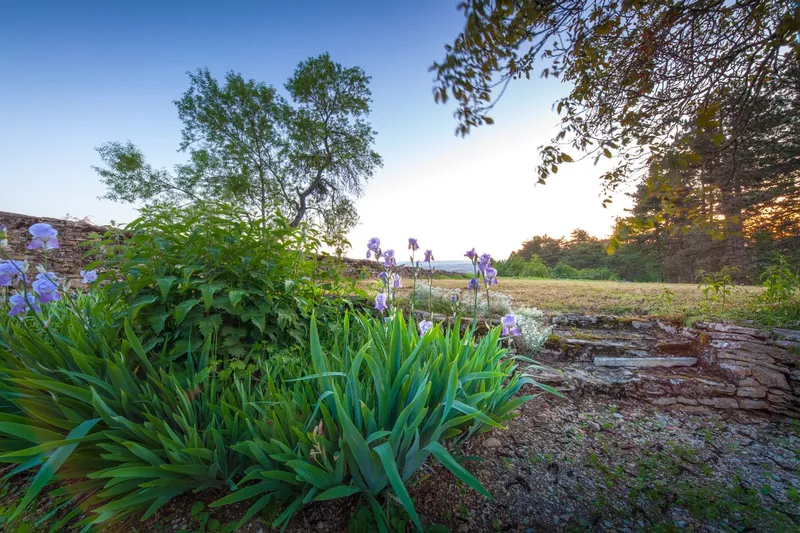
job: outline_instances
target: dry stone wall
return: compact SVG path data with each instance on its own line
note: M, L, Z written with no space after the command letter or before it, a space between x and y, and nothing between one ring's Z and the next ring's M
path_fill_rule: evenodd
M776 328L764 329L703 321L690 328L658 321L632 320L610 316L565 315L553 317L554 332L539 357L557 371L539 373L541 379L578 394L604 394L633 397L661 406L686 406L752 410L800 419L800 331Z
M36 217L20 214L0 211L0 224L4 224L8 228L9 254L13 259L21 259L26 256L30 258L32 265L41 264L43 260L42 250L26 250L31 237L27 229L36 222L43 222L49 224L59 231L58 237L60 248L48 252L48 268L59 275L74 278L78 277L80 271L91 260L83 257L87 249L83 244L95 234L103 234L108 228L80 221L74 221L44 217Z

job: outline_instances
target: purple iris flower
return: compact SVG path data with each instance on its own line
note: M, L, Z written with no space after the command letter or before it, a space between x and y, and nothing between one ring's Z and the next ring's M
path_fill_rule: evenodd
M45 304L54 301L60 300L61 297L58 291L60 280L53 272L48 272L45 274L41 273L36 276L36 280L32 284L33 289L39 297L40 303Z
M435 260L433 254L431 250L425 250L424 255L424 261L429 263Z
M34 295L30 293L24 294L26 295L18 294L12 295L9 299L9 303L11 303L12 307L8 314L10 316L16 316L22 314L26 314L28 310L32 309L36 312L40 311Z
M82 282L85 284L89 284L97 280L98 276L96 270L91 270L87 271L80 271L80 275L82 276Z
M408 241L408 249L414 251L418 250L419 248L417 241L417 239L413 238L409 238Z
M0 286L11 286L21 280L27 283L27 278L25 275L25 265L23 261L10 260L6 261L0 261Z
M509 335L509 333L512 335L519 335L519 330L516 324L516 319L513 314L509 314L502 317L501 321L502 327L503 325L501 334L505 336Z
M490 254L485 253L480 256L478 263L478 270L481 272L490 267L492 259Z
M402 288L402 285L401 276L395 273L396 274L392 274L391 279L391 286L394 288Z
M36 223L29 228L29 232L33 237L27 248L31 250L44 248L46 250L59 248L58 235L58 231L50 225L45 223Z
M378 293L375 298L375 307L380 313L387 309L386 300L386 295L383 293Z
M468 290L471 291L477 291L478 289L479 284L477 279L476 278L472 278L469 283L468 286Z
M431 321L424 320L420 322L418 326L420 331L420 336L424 336L426 332L432 328L433 324Z
M470 259L470 260L474 260L477 256L477 254L475 250L475 248L473 248L465 253L464 256Z
M394 250L390 249L384 252L383 255L384 262L384 266L388 268L388 267L396 265L396 262Z
M367 247L368 247L367 258L371 258L372 253L374 253L376 258L380 258L381 256L380 243L380 239L376 237L372 237L368 242Z
M385 271L379 273L378 276L385 285L387 282L387 274Z
M485 282L487 286L492 284L497 285L497 270L490 266L489 266L484 269L484 276Z

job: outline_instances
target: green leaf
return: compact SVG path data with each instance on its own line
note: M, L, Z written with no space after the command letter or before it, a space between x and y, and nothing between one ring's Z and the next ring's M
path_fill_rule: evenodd
M359 487L352 485L340 485L329 489L316 496L315 500L319 501L337 499L347 497L362 491Z
M190 516L195 517L204 507L204 503L201 501L196 501L192 506L190 512Z
M418 529L422 529L420 521L404 483L400 476L394 457L394 452L390 444L387 442L373 449L378 455L385 470L391 485L403 506Z
M40 469L19 505L17 507L10 519L13 520L20 514L51 480L58 470L69 457L78 445L78 443L66 445L55 450L44 465ZM100 417L95 419L87 420L80 424L68 434L67 439L79 439L85 436L100 420Z
M165 276L167 277L159 278L156 280L160 293L162 301L166 301L169 292L172 285L177 279L176 277L172 276Z
M494 497L484 488L476 478L460 465L440 443L436 442L431 442L425 448L439 460L443 466L444 466L463 482L488 498L494 501Z
M238 304L246 293L247 292L240 290L230 290L228 294L230 302L233 306L239 305Z
M175 315L176 323L179 325L184 321L187 315L191 310L200 300L196 299L191 299L183 302L176 307L175 311Z

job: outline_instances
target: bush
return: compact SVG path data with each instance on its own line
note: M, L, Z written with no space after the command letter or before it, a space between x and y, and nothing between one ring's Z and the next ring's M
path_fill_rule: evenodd
M793 326L800 323L800 271L793 269L784 256L778 255L770 265L765 270L762 276L762 284L765 290L760 296L756 308L760 321L764 324Z
M560 262L553 268L552 273L553 277L559 279L578 279L578 275L579 271L575 268L565 263Z
M386 490L393 490L414 522L420 525L404 485L432 455L468 485L488 496L488 492L446 451L445 442L457 442L509 420L515 408L533 397L516 395L530 379L515 372L516 364L500 346L498 327L477 343L457 326L445 333L437 325L420 337L413 321L407 323L400 312L387 322L346 314L340 325L321 338L315 320L310 321L310 340L300 346L308 355L281 367L264 358L254 359L255 371L243 377L223 373L214 363L218 347L212 335L171 365L156 365L164 347L143 347L132 326L117 316L129 304L100 296L79 297L82 312L74 314L64 301L50 304L47 330L31 314L21 320L0 316L0 461L17 464L12 475L38 467L37 474L11 519L20 516L41 491L55 482L69 480L69 489L59 492L93 514L80 523L111 523L139 511L146 519L179 494L214 489L228 493L212 505L217 506L253 499L243 522L266 507L281 511L274 525L284 525L304 503L360 494L370 507L381 530L386 527L377 498Z
M111 299L120 299L127 307L124 313L147 347L165 354L165 359L171 361L185 357L211 339L221 357L252 361L260 357L295 351L307 342L310 313L316 309L321 318L325 311L317 309L326 295L339 293L343 278L333 275L322 281L314 275L319 263L317 252L323 243L317 231L310 227L294 228L278 214L265 223L248 218L233 206L203 203L184 207L152 207L143 210L140 218L127 225L125 231L113 230L95 242L92 253L102 258L93 265L106 273L100 278L109 282L105 289Z
M551 327L547 325L547 319L543 312L536 308L519 308L514 311L516 322L520 329L521 334L520 337L521 342L518 348L521 352L527 355L534 355L540 350L548 338L552 331Z
M511 277L524 277L547 278L551 276L548 268L541 260L538 255L534 255L527 261L519 255L512 254L507 260L495 262L495 266L500 276Z

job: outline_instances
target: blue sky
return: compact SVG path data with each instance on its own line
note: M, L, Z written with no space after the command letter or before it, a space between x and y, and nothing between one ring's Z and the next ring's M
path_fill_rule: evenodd
M177 151L181 126L172 102L188 88L186 72L206 65L217 78L230 70L281 87L299 61L326 51L344 66L360 65L372 78L373 108L371 123L378 133L376 148L385 161L357 204L363 222L350 234L354 256L361 256L367 238L378 235L387 247L405 248L406 237L414 236L441 259L456 259L473 246L502 258L533 234L567 235L576 226L604 236L624 201L605 211L600 204L599 169L587 163L563 169L547 186L535 186L536 148L553 136L558 119L550 105L567 88L555 81L536 80L513 84L494 114L497 123L462 139L454 136L453 107L436 105L432 98L432 74L426 70L461 29L463 19L452 1L367 2L181 1L162 2L30 1L0 4L0 210L44 216L89 216L98 223L129 220L136 215L135 206L98 200L105 190L90 165L100 164L94 148L103 142L132 140L154 165L170 168L184 159Z

